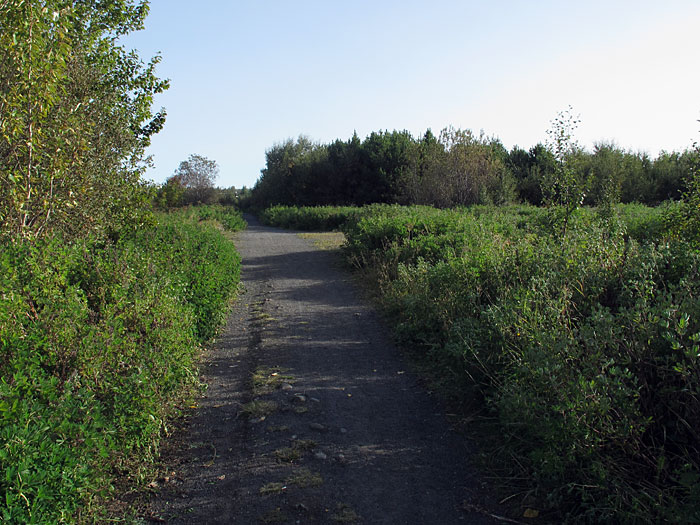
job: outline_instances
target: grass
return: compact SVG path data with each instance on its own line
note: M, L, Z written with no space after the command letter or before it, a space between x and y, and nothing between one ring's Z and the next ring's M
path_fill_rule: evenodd
M278 320L263 310L264 301L254 303L252 306L253 318L253 324L256 326L261 327L266 324Z
M317 447L317 443L312 440L293 440L291 447L283 447L273 452L278 461L283 462L292 463L301 459L304 454L305 453L312 450Z
M261 487L259 491L261 495L280 494L290 487L305 488L309 488L321 486L323 484L323 480L320 474L306 469L298 469L285 479L284 482L270 482Z
M293 447L284 447L274 451L274 455L278 461L288 463L292 463L300 460L303 454L301 450L296 449Z
M317 487L323 485L323 480L320 474L311 471L307 469L300 469L285 480L288 485L292 485L301 488Z
M294 440L292 446L297 449L303 451L309 451L315 449L318 445L316 441L304 439Z
M315 232L311 233L299 233L298 236L304 239L311 240L315 246L323 250L339 250L344 244L346 239L344 234L341 232Z
M281 387L283 383L293 384L295 380L295 376L285 374L286 369L278 367L259 367L253 372L252 379L253 393L256 395L262 395L270 393Z
M336 511L331 517L332 520L338 523L352 523L358 521L360 518L358 514L354 510L351 506L343 503L339 503L336 508Z
M279 494L286 490L286 483L282 482L271 482L266 484L260 488L259 493L262 495Z
M276 411L278 407L277 403L273 401L263 400L254 400L243 405L243 414L249 418L256 418L265 417Z

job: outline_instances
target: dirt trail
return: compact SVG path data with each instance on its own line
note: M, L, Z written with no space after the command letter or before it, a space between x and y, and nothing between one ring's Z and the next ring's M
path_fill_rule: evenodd
M462 438L454 434L436 404L410 373L373 310L362 300L346 272L338 269L337 258L291 232L265 227L249 217L249 229L236 235L235 242L243 258L242 281L245 289L232 311L227 328L203 360L202 375L209 388L179 440L186 445L168 459L170 475L151 503L151 513L170 523L328 523L417 524L489 523L485 516L464 511L464 502L476 503L482 490L473 476L467 459L471 454Z

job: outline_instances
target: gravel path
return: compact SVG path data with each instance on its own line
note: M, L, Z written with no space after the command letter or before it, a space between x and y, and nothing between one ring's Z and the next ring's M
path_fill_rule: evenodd
M412 376L374 311L360 297L347 272L339 269L337 255L316 248L293 232L264 227L249 217L249 228L234 238L243 259L242 281L244 288L232 311L226 330L204 357L202 379L210 386L179 438L181 445L167 460L169 474L151 503L151 515L169 523L304 523L427 524L490 523L483 515L464 511L465 504L478 503L482 490L469 467L466 441L453 433L436 403Z

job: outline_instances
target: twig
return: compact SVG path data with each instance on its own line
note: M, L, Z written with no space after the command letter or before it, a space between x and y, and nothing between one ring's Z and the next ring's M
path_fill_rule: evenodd
M469 504L465 502L463 505L464 509L476 512L489 517L498 521L520 525L526 525L525 523L512 519L494 514L489 512L485 509L473 504Z

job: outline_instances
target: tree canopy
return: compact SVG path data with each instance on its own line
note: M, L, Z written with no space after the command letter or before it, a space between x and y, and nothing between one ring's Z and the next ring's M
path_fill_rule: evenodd
M423 204L445 207L479 204L502 204L518 202L572 209L583 205L610 205L618 202L657 205L669 199L679 200L687 186L687 176L699 162L700 154L696 147L682 152L663 152L654 160L644 153L626 151L610 143L598 143L591 152L576 145L574 133L578 121L568 109L553 119L547 144L536 144L528 150L515 146L509 152L497 138L465 129L445 128L437 135L428 129L422 137L415 138L407 131L374 131L362 141L356 134L346 141L338 139L328 144L319 144L304 136L276 144L266 152L267 163L246 202L255 209L274 205L360 205L376 203Z
M163 127L165 110L152 114L153 96L168 88L168 82L157 78L155 72L158 56L144 64L136 53L120 46L118 37L141 28L148 11L148 2L129 0L2 0L0 6L0 176L0 235L36 236L56 229L73 236L92 231L108 231L126 223L139 222L144 197L141 175L148 162L145 152L151 136Z
M189 201L203 203L208 202L214 188L214 185L219 173L219 168L216 162L198 154L191 154L187 160L181 162L178 168L168 182L176 182L184 189Z

